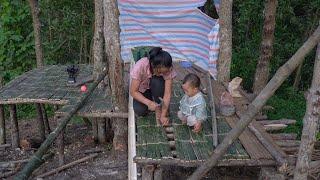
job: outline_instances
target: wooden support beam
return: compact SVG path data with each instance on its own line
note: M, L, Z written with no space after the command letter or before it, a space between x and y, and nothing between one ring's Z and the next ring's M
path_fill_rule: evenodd
M263 125L275 124L279 124L292 125L296 123L296 120L288 119L281 119L277 120L263 120L258 122L261 123Z
M14 148L18 148L19 146L20 141L19 134L19 130L17 116L16 105L9 105L10 116L11 122L11 139L12 147Z
M155 167L153 166L155 165L145 165L144 167L143 165L142 172L142 180L153 180Z
M43 142L44 141L46 137L45 136L45 128L43 119L43 115L42 111L41 104L37 103L34 105L36 105L37 115L37 125L39 130L40 138Z
M4 105L0 105L0 145L3 144L7 143L6 142L6 133L5 122L5 118Z
M45 129L47 134L50 134L51 132L50 124L48 120L47 112L46 111L45 104L41 104L41 107L43 118Z
M209 105L211 110L211 118L212 116L211 121L212 126L213 140L213 146L216 147L218 143L218 138L217 123L216 116L215 105L213 95L214 97L213 92L211 79L211 75L208 73L207 72L207 77L209 89L209 103L210 101Z
M297 134L293 133L280 133L276 134L269 134L272 138L274 140L295 140L297 138Z
M43 162L42 158L43 156L50 146L62 131L63 131L73 115L83 106L86 100L97 86L103 79L106 75L106 74L105 70L104 72L100 74L98 80L94 82L89 86L88 91L83 93L80 98L74 105L66 116L61 117L60 121L61 123L57 126L55 130L49 134L47 138L42 144L35 154L33 155L31 159L28 163L23 169L15 178L16 179L28 179L28 178L34 170L35 169L39 167Z
M240 120L237 124L237 127L232 129L226 136L223 140L215 149L210 158L197 169L192 175L189 179L199 179L209 171L212 167L218 163L218 160L220 160L234 141L236 140L249 124L253 119L254 117L261 109L266 103L267 101L281 85L285 80L294 70L298 65L304 58L314 47L319 41L320 37L320 25L308 39L290 59L282 66L278 70L273 77L266 86L249 106L247 111L242 115Z

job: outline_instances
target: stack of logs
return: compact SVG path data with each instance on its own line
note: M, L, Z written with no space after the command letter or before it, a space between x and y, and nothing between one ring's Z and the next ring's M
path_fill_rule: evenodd
M288 155L289 165L291 170L288 176L292 176L294 171L295 165L297 158L298 153L300 144L300 140L297 140L297 134L293 133L279 133L279 132L287 127L296 123L296 120L288 119L270 120L269 121L267 116L265 115L261 115L257 117L256 116L256 121L260 123L269 134L277 145ZM314 148L315 148L312 155L312 161L310 165L309 173L309 177L313 179L318 179L320 178L319 174L320 170L320 143L318 140L315 144ZM273 108L271 107L266 107L269 108Z

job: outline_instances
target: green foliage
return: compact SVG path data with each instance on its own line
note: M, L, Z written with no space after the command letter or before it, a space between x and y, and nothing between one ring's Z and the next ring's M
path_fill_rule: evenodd
M269 100L267 104L275 108L267 113L269 119L278 119L285 118L298 120L297 121L295 125L290 125L283 131L286 132L293 132L298 134L299 139L301 135L301 131L303 123L302 119L303 119L306 108L306 102L304 98L304 96L302 92L296 92L293 88L289 87L291 88L283 88L278 91L276 95L275 95Z

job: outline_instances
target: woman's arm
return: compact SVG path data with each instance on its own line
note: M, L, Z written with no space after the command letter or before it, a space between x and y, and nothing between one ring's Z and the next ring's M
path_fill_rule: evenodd
M154 102L148 99L142 95L139 91L139 89L140 81L136 79L131 79L130 91L130 95L136 100L148 106L149 110L154 111L157 106L158 105Z
M172 79L168 79L166 80L165 81L165 87L163 101L162 110L161 117L166 117L167 115L168 110L170 102L171 97L172 85Z

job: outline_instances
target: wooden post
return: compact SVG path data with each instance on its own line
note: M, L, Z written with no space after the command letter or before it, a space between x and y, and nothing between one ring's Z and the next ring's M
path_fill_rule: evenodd
M53 132L50 133L46 139L41 145L37 151L32 157L28 163L23 169L14 179L28 179L28 178L34 170L35 169L39 167L43 162L42 158L44 154L48 149L53 142L62 131L63 131L73 115L77 112L79 108L81 108L87 99L97 86L104 78L106 76L106 72L104 71L103 73L98 76L100 77L89 86L88 91L82 94L80 99L79 99L65 116L61 117L60 122L61 122L56 128Z
M44 124L42 111L41 104L37 103L35 104L36 106L37 114L38 130L39 128L40 138L43 142L44 141L46 137L45 136L45 128Z
M64 150L65 145L64 144L64 140L65 130L64 128L58 136L56 141L57 145L57 149L58 155L59 166L60 166L64 165L65 161ZM60 117L54 117L56 122L57 121L60 125L62 123Z
M92 118L92 135L95 143L96 142L97 144L98 140L98 129L97 118Z
M312 84L308 94L307 103L307 109L305 115L303 119L303 128L301 138L301 142L299 150L298 157L295 170L294 177L295 180L306 179L308 178L308 172L309 168L315 141L316 141L316 136L317 128L319 123L320 111L320 42L317 49L314 68Z
M163 174L162 176L163 172L163 168L162 170L161 166L160 166L156 167L156 169L154 171L154 180L163 180Z
M154 169L155 169L154 165L145 165L144 167L143 165L142 172L142 180L153 180L154 174Z
M0 104L0 145L5 144L6 144L6 133L5 122L5 118L4 105ZM2 88L3 84L3 79L1 75L0 77L0 89Z
M105 144L107 142L106 139L106 122L104 118L101 118L97 119L98 123L97 122L98 126L98 139L99 143Z
M41 107L43 118L45 129L48 135L49 133L50 135L51 131L50 124L48 120L47 112L46 111L45 104L41 104Z
M216 147L218 143L218 138L217 123L216 116L215 105L213 96L213 92L211 80L211 76L208 72L207 74L208 82L209 90L208 88L209 92L209 97L210 103L209 105L211 109L211 114L212 118L211 116L212 125L213 141L213 145Z
M232 143L236 140L249 124L255 116L265 104L267 101L281 85L284 81L292 72L319 41L320 37L320 26L318 26L314 33L308 39L290 59L282 66L278 70L274 76L267 85L248 107L248 109L242 116L238 122L235 128L230 131L223 140L216 148L209 159L200 166L192 175L189 179L199 179L214 166L218 163L218 160L222 158L225 153Z
M16 105L9 105L10 116L11 122L11 133L12 147L14 148L18 148L19 146L20 141L19 136L19 130L17 118Z

